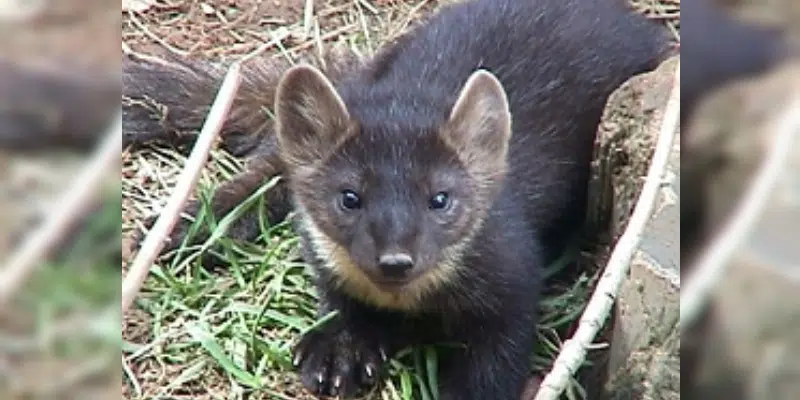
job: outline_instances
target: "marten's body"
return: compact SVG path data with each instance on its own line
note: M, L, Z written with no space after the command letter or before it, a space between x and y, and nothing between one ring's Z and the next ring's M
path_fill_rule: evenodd
M451 6L380 53L375 59L334 85L316 70L303 66L294 68L281 79L276 95L277 138L308 261L316 272L322 312L338 311L337 319L302 339L296 357L304 385L316 393L348 396L373 382L383 354L421 343L455 342L467 345L443 358L440 393L447 400L518 399L529 372L543 267L560 253L567 238L578 230L585 214L587 188L596 129L609 94L630 77L655 67L667 51L666 35L648 21L604 1L539 1L479 0Z
M276 130L260 146L248 172L225 187L214 197L215 212L223 212L272 174L281 173L288 179L270 204L290 202L296 213L306 261L315 268L321 313L338 310L338 317L302 339L295 356L304 385L315 393L350 396L376 381L385 357L408 345L458 341L467 347L449 352L440 365L441 400L518 399L530 370L543 267L560 253L567 238L578 230L584 218L591 157L597 126L609 94L631 76L654 68L667 52L667 38L657 26L607 0L478 0L450 6L376 56L373 60L331 81L309 65L291 68L267 93L275 95ZM234 235L242 237L252 233L244 222Z

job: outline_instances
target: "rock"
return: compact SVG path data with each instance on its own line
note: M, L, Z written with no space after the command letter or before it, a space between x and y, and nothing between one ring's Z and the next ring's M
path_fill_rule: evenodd
M680 292L679 262L680 228L680 155L679 144L676 139L670 159L668 176L642 240L641 246L634 256L629 276L622 285L614 316L605 396L612 399L678 399L680 395L679 331L677 327ZM625 229L647 173L670 92L672 88L677 57L668 60L653 72L635 77L613 94L606 111L605 120L614 122L617 129L601 131L598 160L602 184L596 184L595 189L605 187L605 196L600 197L605 204L597 204L597 215L610 214L611 235L616 240Z

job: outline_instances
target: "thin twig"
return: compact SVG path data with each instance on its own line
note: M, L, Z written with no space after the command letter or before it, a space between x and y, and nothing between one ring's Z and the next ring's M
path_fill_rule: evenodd
M28 237L18 250L13 254L5 267L0 270L0 311L4 309L34 270L49 254L55 245L59 243L76 219L85 213L92 201L98 194L104 178L116 163L120 162L120 155L122 144L122 129L121 114L119 110L113 120L113 124L108 130L103 141L92 157L84 166L81 172L64 193L58 203L61 207L54 207L47 216L44 223Z
M271 38L268 42L261 45L253 51L243 56L239 61L240 64L244 64L254 58L259 57L265 52L271 48L276 46L286 39L290 34L289 30L284 27L281 27L276 30L271 32L270 33Z
M730 259L751 231L757 218L764 209L770 194L778 181L791 152L793 139L800 133L800 96L796 96L782 112L777 119L768 125L766 134L771 134L771 145L767 154L743 199L722 230L692 268L687 283L681 290L680 321L681 331L689 327L691 322L703 307L709 294L724 275Z
M564 390L573 376L585 359L588 350L595 338L597 333L608 317L622 282L627 274L634 253L638 247L646 225L654 208L662 184L678 126L680 106L680 61L675 68L673 87L664 114L653 158L642 190L627 227L614 248L604 272L582 316L578 329L572 337L566 341L550 372L543 380L535 400L556 400Z
M290 48L285 51L288 53L293 53L301 51L306 49L315 45L319 40L326 41L334 39L343 34L355 28L357 26L354 24L349 24L337 28L324 34L318 38L310 39L302 43Z
M303 32L304 38L310 37L313 28L314 16L314 0L305 0L304 10L303 25Z
M121 359L121 363L124 375L129 381L133 387L133 389L135 396L134 398L142 398L142 389L138 378L131 368L124 354Z
M132 13L128 13L130 20L144 35L148 37L152 40L160 44L169 51L180 56L186 57L190 55L191 51L180 49L172 45L165 40L154 33L144 24L139 20L135 12L130 12Z
M148 274L152 264L163 247L165 241L176 223L190 193L195 186L201 170L207 159L211 148L221 130L234 99L241 80L241 62L237 61L230 66L222 85L217 95L191 153L179 178L176 186L159 218L145 239L124 280L122 288L122 312L124 313L132 303L138 293Z

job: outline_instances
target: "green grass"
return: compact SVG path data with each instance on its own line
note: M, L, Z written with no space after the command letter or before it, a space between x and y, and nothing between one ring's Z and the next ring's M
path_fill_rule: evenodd
M262 188L220 221L213 221L206 206L202 208L190 230L190 236L197 231L212 232L209 240L193 246L183 244L169 263L155 265L136 306L144 312L149 335L125 343L124 350L127 359L140 373L126 372L126 384L133 389L129 398L163 398L181 393L209 398L294 399L313 398L304 394L291 364L291 349L301 335L319 322L315 320L317 299L306 264L300 260L297 237L288 222L269 227L262 215L262 235L252 243L237 242L225 236L225 230L232 220L252 207L263 211L266 207L262 194L274 181ZM590 278L585 275L572 285L556 289L541 304L543 314L538 332L539 344L531 360L537 370L548 371L560 347L559 334L578 318L589 295ZM437 383L436 349L428 347L405 351L390 362L389 378L382 389L368 395L367 399L438 399ZM215 177L224 179L238 167L217 154L212 162L212 170L218 171ZM222 268L208 269L201 266L199 257L208 251L225 261ZM199 192L201 199L208 199L214 179L207 176ZM168 375L154 378L141 370L151 371L157 365L168 371ZM570 388L570 399L586 398L578 384Z

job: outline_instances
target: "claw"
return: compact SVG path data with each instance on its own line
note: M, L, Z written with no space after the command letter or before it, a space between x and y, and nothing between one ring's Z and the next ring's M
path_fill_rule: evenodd
M341 376L336 376L334 379L333 384L330 390L330 395L338 398L340 392L342 380Z
M324 378L322 373L318 373L317 376L317 380L320 385L324 382Z
M303 356L302 352L298 352L293 359L292 363L295 368L300 366L299 365L301 364L303 357Z
M372 378L374 377L374 373L372 365L369 365L369 364L365 366L365 372L368 378Z
M380 355L382 359L382 361L386 362L388 361L388 357L386 353L386 352L383 347L380 347L379 349Z

